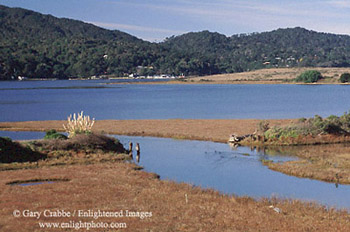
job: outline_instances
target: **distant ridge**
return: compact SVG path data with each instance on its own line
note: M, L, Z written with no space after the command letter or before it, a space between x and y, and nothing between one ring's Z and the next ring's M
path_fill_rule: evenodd
M63 18L57 18L51 15L45 15L32 11L19 8L10 8L0 5L0 18L1 22L0 26L1 30L0 33L3 39L13 39L13 36L27 37L45 39L56 39L62 37L71 38L78 37L82 37L94 39L115 39L140 40L135 37L123 32L115 30L113 31L100 28L94 25L71 19Z
M75 20L63 18L58 18L19 8L11 8L0 5L0 80L9 79L21 76L32 78L56 78L85 77L103 75L125 76L131 73L136 73L140 75L151 75L164 73L178 75L202 75L237 72L272 67L350 67L350 36L316 32L299 27L293 28L279 29L269 32L234 35L230 37L214 32L205 31L199 32L191 32L183 35L167 38L163 43L150 43L118 30L107 30L94 25Z

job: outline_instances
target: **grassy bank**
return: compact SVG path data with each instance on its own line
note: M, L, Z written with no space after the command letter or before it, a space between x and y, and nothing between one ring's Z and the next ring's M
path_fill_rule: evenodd
M241 141L240 144L251 146L256 146L280 149L281 146L286 146L285 150L286 154L298 156L300 160L294 161L290 161L282 163L264 162L269 168L286 174L301 177L305 177L340 184L350 184L350 151L349 147L350 139L350 113L345 113L340 116L332 115L326 118L317 116L310 118L302 118L287 125L279 126L270 126L268 121L260 121L257 128L257 135L249 136Z
M117 140L104 135L94 134L79 134L72 138L68 139L62 139L58 138L29 141L17 142L7 138L0 137L0 171L10 170L27 169L64 165L81 164L86 164L106 162L119 162L131 159L121 143Z
M270 169L294 176L306 178L315 179L338 184L350 184L350 146L347 142L346 144L335 144L312 146L285 147L279 148L279 152L296 156L300 159L294 161L290 161L281 163L264 162ZM268 150L274 150L271 146Z
M0 192L1 196L0 207L0 229L4 231L48 231L39 227L38 222L69 222L70 220L88 222L92 220L96 222L117 223L125 223L128 227L121 231L346 231L350 226L350 215L344 211L328 210L316 204L308 204L293 200L264 199L257 201L250 198L224 195L212 190L206 190L186 184L181 184L168 181L159 181L154 174L137 170L135 164L117 163L81 165L66 165L58 167L44 167L35 169L0 172ZM142 219L139 217L103 218L98 219L73 217L43 218L13 217L13 211L26 209L33 211L56 210L63 210L71 212L75 210L91 210L118 211L151 212L153 216ZM11 186L5 184L13 181L35 179L63 179L68 181L32 186ZM62 231L60 230L50 229L50 231ZM278 208L279 213L274 210Z

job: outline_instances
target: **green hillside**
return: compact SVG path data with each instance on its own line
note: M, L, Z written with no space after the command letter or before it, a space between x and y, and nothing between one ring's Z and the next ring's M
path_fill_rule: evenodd
M165 44L175 50L186 52L192 59L207 60L210 64L215 66L214 73L228 73L259 69L269 67L294 67L298 66L307 67L350 67L350 36L344 35L338 35L316 32L297 27L297 28L280 29L270 32L236 35L229 37L216 33L211 33L207 31L196 33L190 33L168 39Z
M136 72L142 75L151 75L164 73L178 75L202 75L237 72L272 67L350 67L350 36L314 32L301 28L280 29L270 32L236 35L230 37L217 33L206 31L189 33L175 37L167 38L163 43L152 43L141 40L126 33L116 30L106 30L90 24L75 20L56 17L18 8L10 8L0 5L0 80L9 79L19 76L25 76L31 78L53 78L86 77L98 75L110 75L123 76Z
M148 65L147 60L151 57L156 54L154 45L120 31L112 31L100 28L93 25L70 19L59 19L49 15L43 15L35 12L17 8L8 8L0 5L0 35L1 39L0 48L0 79L8 79L12 76L24 76L36 78L53 78L84 77L112 73L119 75L130 72L136 66L141 64Z

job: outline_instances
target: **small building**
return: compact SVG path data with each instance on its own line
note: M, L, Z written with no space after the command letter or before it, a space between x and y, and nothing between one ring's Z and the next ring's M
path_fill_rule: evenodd
M20 81L27 80L28 78L29 77L19 76L18 77L19 82Z

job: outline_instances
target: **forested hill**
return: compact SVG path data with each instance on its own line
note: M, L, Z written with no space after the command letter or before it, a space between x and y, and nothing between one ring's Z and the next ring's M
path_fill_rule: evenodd
M314 32L298 27L290 29L280 29L270 32L236 35L229 37L216 33L205 31L197 33L190 33L168 39L165 43L175 51L186 52L192 59L196 56L199 60L206 59L217 68L213 71L218 73L247 71L267 67L284 67L307 66L334 67L350 67L350 36Z
M217 33L206 31L189 33L175 37L167 38L163 43L152 43L144 41L121 31L103 29L96 26L75 20L54 17L19 8L10 8L0 5L0 79L11 79L11 77L24 76L31 78L53 78L86 77L98 75L109 75L124 76L134 72L141 75L168 74L202 75L245 71L269 67L293 67L297 66L350 67L350 36L321 33L307 30L302 28L280 29L270 32L236 35L230 37Z

